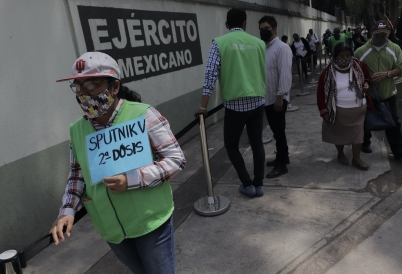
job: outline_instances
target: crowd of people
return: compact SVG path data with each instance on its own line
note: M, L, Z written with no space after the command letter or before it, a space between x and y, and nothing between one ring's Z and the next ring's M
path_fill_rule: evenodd
M184 168L186 160L178 143L170 129L168 121L152 106L142 103L139 94L121 85L120 67L112 56L99 52L88 52L79 57L73 64L72 76L57 81L71 80L70 88L84 113L83 117L70 126L70 171L60 212L50 231L56 244L64 240L64 226L68 237L71 233L75 213L85 206L94 227L108 244L119 259L135 273L175 273L173 211L173 198L169 180ZM263 16L258 22L260 38L246 33L247 15L243 9L234 8L228 11L225 25L229 33L213 39L207 61L201 101L194 115L208 115L208 102L218 79L222 100L225 108L224 125L224 144L227 154L241 181L239 188L240 193L249 197L260 197L264 195L263 180L278 177L288 173L287 166L290 162L286 133L286 114L292 81L292 58L301 59L303 74L307 78L307 56L316 53L320 45L320 38L311 28L305 38L293 33L293 42L289 45L287 36L278 37L278 23L273 16ZM321 74L317 90L317 104L322 120L322 141L335 145L338 161L344 165L350 165L343 148L347 145L352 145L353 157L350 163L357 168L368 171L369 165L360 159L360 152L372 153L370 143L371 133L364 128L366 112L374 110L372 87L377 88L381 101L388 103L395 126L386 130L386 135L395 159L402 159L402 136L397 114L395 76L399 76L402 68L402 50L387 38L392 29L386 21L378 21L371 31L372 38L368 40L360 30L342 32L337 27L332 34L328 29L323 36L323 42L332 58L329 64ZM86 147L86 137L96 132L113 128L136 119L143 119L150 145L147 152L153 161L146 165L105 177L99 182L92 182L89 152ZM276 141L276 158L266 161L262 137L264 113ZM242 155L239 150L239 141L245 127L253 155L253 178L248 172ZM264 175L265 166L273 167L271 171ZM318 65L315 57L311 66Z

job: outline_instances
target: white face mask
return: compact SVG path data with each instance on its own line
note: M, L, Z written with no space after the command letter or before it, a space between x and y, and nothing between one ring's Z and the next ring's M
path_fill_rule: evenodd
M84 112L87 116L87 117L91 119L96 118L102 116L107 113L108 110L113 103L114 99L112 95L108 90L109 89L105 89L104 91L94 96L88 95L89 94L85 94L78 96L76 96L77 101Z

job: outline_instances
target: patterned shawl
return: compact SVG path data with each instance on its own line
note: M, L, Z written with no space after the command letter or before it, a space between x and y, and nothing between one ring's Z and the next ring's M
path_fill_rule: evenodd
M328 65L324 80L325 103L328 111L329 111L329 123L332 124L335 122L336 114L336 94L337 90L336 79L336 74L335 69L338 68L334 60L331 60L330 64ZM364 96L363 87L365 79L363 72L356 58L352 58L352 62L349 66L349 92L356 92L356 102L359 106L363 106L363 100Z

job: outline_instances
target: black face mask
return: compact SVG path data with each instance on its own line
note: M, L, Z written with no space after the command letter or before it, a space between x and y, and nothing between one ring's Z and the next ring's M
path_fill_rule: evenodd
M272 36L272 31L270 30L265 29L261 29L260 32L261 39L266 42L268 42Z
M373 36L372 41L373 46L377 47L381 47L386 43L386 39L388 38L380 37L374 37Z

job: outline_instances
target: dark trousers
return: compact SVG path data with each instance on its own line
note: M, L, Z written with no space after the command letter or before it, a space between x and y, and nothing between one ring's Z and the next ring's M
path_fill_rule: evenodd
M269 124L272 131L274 135L273 135L276 141L276 149L277 151L276 156L276 160L285 163L289 160L288 152L288 148L286 136L285 132L286 126L286 121L285 117L287 109L288 102L285 100L283 100L283 104L282 111L279 112L274 110L274 104L269 105L265 107L265 113Z
M317 64L317 53L316 51L311 54L313 54L313 58L314 66L318 65ZM311 55L310 55L307 61L308 64L312 63L311 62Z
M300 71L299 62L301 61L302 70L305 77L306 79L307 77L307 61L309 57L310 59L310 55L306 55L306 56L302 58L303 57L296 56L297 67L299 76L302 77Z
M239 178L245 187L252 185L256 187L263 185L265 160L265 150L262 141L263 121L264 105L250 111L244 112L238 112L225 108L224 127L224 143L229 158L234 167L237 172ZM254 171L254 178L252 181L248 172L247 172L244 160L239 150L239 142L244 126L246 126L247 132L253 155Z
M397 96L395 95L385 100L382 101L384 102L388 102L389 107L392 115L392 117L396 126L392 128L385 130L385 133L393 154L398 157L402 156L402 144L401 123L397 120L399 119L397 113ZM372 135L370 131L365 131L363 145L369 145L371 144L371 140Z

